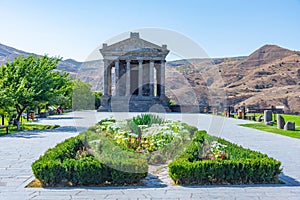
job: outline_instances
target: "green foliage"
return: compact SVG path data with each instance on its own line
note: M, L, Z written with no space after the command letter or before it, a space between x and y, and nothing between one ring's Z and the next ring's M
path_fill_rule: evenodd
M174 101L170 99L168 99L168 104L169 108L171 106L177 105L178 104Z
M132 121L137 125L146 125L151 126L153 124L161 124L165 122L165 120L161 118L157 115L149 114L142 114L132 118Z
M88 83L84 82L80 80L76 80L73 84L74 84L72 100L72 106L73 110L94 110L95 108L95 95L92 93L91 88L92 86Z
M87 131L80 133L80 138L84 138L88 141L88 145L94 150L93 156L99 158L103 164L110 167L118 170L127 172L141 173L142 176L146 176L148 171L147 162L144 155L138 154L120 146L116 145L115 141L111 139L110 135L103 134L103 133L99 134L98 132ZM134 176L133 174L129 176Z
M147 173L132 173L124 171L116 170L112 170L111 174L112 180L115 184L121 185L128 184L138 183L139 181L147 176Z
M109 125L115 122L116 122L116 120L112 118L107 119L109 118L105 119L103 119L97 123L98 124L94 127L93 128L97 129L97 128L101 131L108 130Z
M289 131L277 128L276 124L275 124L272 126L266 125L262 123L254 123L252 124L240 124L240 126L252 128L264 131L269 132L286 136L294 138L296 138L300 139L300 126L296 126L296 127L295 131ZM296 125L298 125L297 123Z
M192 135L194 135L197 130L198 132L198 128L194 126L189 125L185 123L182 123L182 124L184 128L185 129Z
M158 150L163 152L164 155L168 158L175 156L176 152L180 151L182 147L188 145L192 136L194 131L198 129L192 128L185 124L177 121L166 121L162 124L154 123L150 126L146 125L138 125L132 120L126 120L114 122L109 121L105 120L98 123L97 127L93 127L93 129L105 133L108 137L113 138L116 144L122 148L126 149L130 151L135 151L141 153L146 153L156 151Z
M280 167L281 163L273 158L269 158L267 155L247 149L219 138L214 137L204 134L204 132L198 132L190 146L180 157L169 164L169 174L176 184L190 184L188 185L199 184L207 185L216 184L237 184L278 183L278 176L281 172ZM202 144L208 141L214 140L226 146L226 150L230 156L230 159L203 160L199 160L199 155L201 155L201 150Z
M291 115L283 114L282 116L284 117L285 121L285 122L290 121L296 122L295 123L296 128L295 131L288 131L281 129L279 129L278 130L276 122L273 126L267 125L266 125L263 123L245 124L240 124L240 126L252 128L260 130L269 132L286 136L300 139L300 116L298 115Z
M101 93L103 92L98 91L100 92L93 92L93 94L95 98L95 109L98 109L101 105L101 98L103 94Z
M281 172L280 167L280 162L270 158L258 159L260 158L252 159L228 160L215 160L217 161L210 160L190 162L186 159L181 158L173 162L169 166L169 174L172 179L178 184L190 184L188 185L197 184L209 185L214 184L248 184L271 183L278 183L278 176Z
M97 134L95 132L87 131L79 136L68 139L49 150L36 161L32 165L32 169L35 176L38 179L46 186L51 186L59 184L63 182L70 182L73 186L80 185L95 185L104 184L109 181L113 184L126 184L137 183L147 175L147 163L139 158L129 158L123 155L124 153L118 157L113 157L115 156L112 151L113 147L111 145L112 143L109 138L103 138L102 143L92 143L102 150L95 153L88 147L88 141L95 139Z
M282 115L287 123L287 121L291 121L295 122L295 125L299 127L300 127L300 115L294 115L282 114Z
M138 138L141 138L142 137L142 133L140 127L138 125L140 124L138 124L134 121L133 120L129 120L128 123L128 125L130 129L133 133L137 135Z
M100 162L99 160L95 159L92 157L83 157L78 160L72 159L68 159L63 162L63 165L65 170L67 174L66 178L71 181L73 185L96 185L105 182L105 175L108 175L102 172L104 167Z
M139 136L137 137L139 138L143 137L142 136L141 130L139 126L142 125L147 125L148 127L152 125L153 124L161 124L165 122L165 120L161 118L157 115L149 114L142 114L132 118L132 120L129 120L128 123L129 126L131 131Z
M66 176L66 172L60 161L61 160L52 160L44 159L41 161L37 162L37 161L32 164L32 167L34 175L42 182L47 185L53 185L61 182Z
M26 130L39 130L52 129L57 128L60 126L58 125L43 125L37 124L25 123L27 124L22 124L21 126L21 130L25 131ZM10 125L9 128L9 134L16 133L18 131L16 126ZM0 129L0 136L6 134L6 130L4 129Z
M106 125L107 126L112 123L116 122L116 120L112 118L108 118L100 120L97 124L100 125ZM110 123L107 123L108 122Z
M8 62L0 67L0 87L1 89L0 102L6 102L0 106L5 107L14 107L17 112L17 120L19 120L22 113L27 107L33 107L40 103L46 103L44 102L52 103L55 99L55 97L66 95L70 90L71 81L68 74L57 71L55 71L56 67L60 60L60 58L52 58L45 56L38 57L30 54L27 58L22 56L16 58L13 62Z
M166 159L164 155L159 154L155 154L152 156L151 157L149 161L150 163L161 164L166 162Z

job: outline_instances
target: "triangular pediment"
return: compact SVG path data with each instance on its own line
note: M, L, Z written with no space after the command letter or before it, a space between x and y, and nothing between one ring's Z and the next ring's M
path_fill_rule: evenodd
M112 53L112 52L116 53L119 52L123 54L129 52L143 52L147 53L154 52L169 52L169 50L167 50L166 46L160 46L140 38L138 33L131 33L131 34L130 38L123 40L119 42L115 43L111 45L106 45L104 44L102 49L100 50L102 54Z

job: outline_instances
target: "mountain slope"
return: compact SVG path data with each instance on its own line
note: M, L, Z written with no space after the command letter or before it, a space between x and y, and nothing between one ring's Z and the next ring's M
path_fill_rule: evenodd
M15 58L22 55L26 56L31 54L35 55L37 54L30 53L10 47L0 43L0 63L5 63L5 62L14 60L14 58ZM59 63L58 68L58 69L66 71L66 72L75 73L77 72L82 63L71 59L66 59L68 60L63 60Z
M168 96L179 104L199 104L203 107L208 106L214 106L218 107L228 105L237 107L244 105L263 108L268 108L271 106L284 106L286 112L300 113L300 52L296 51L292 51L275 45L265 45L260 48L248 56L225 58L216 58L194 59L182 60L167 62L166 81L166 91ZM91 84L93 90L102 90L103 76L103 62L100 60L85 62L78 62L72 59L68 59L60 62L57 69L63 70L78 78ZM12 60L17 56L26 55L30 53L0 44L0 63Z
M206 105L211 104L208 100L214 98L211 93L215 93L217 88L222 89L226 94L227 104L237 107L244 105L253 107L268 108L272 106L284 106L286 112L300 112L300 52L285 49L275 45L265 45L246 57L220 59L215 63L215 59L211 59L209 63L204 63L201 61L194 63L192 67L185 65L177 66L177 70L182 71L189 71L185 75L190 84L196 92L198 97L204 101L202 97L207 98ZM208 70L215 71L208 77L204 77ZM186 70L192 68L194 70ZM209 89L204 90L205 87ZM218 94L213 94L217 96Z

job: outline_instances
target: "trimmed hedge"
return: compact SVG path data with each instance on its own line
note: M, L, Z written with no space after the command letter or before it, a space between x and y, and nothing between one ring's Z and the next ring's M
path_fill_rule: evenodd
M250 150L216 137L208 136L205 131L197 131L195 134L196 136L191 145L182 156L169 164L169 174L176 184L186 184L190 185L199 184L203 185L222 184L248 184L271 183L278 183L278 176L281 172L280 168L281 164L280 162L261 153ZM197 159L201 145L206 137L212 139L216 139L219 143L227 145L226 150L230 155L230 159L224 160L219 159L217 160L201 160Z
M35 176L38 179L42 182L44 186L53 186L64 182L69 183L74 186L79 185L96 185L103 184L107 182L120 185L138 183L143 178L147 177L147 172L141 173L135 173L120 171L115 169L110 165L103 164L103 162L92 154L88 154L83 157L76 157L78 151L84 148L84 143L80 136L78 136L66 140L48 151L36 161L32 165L32 169ZM133 162L121 160L117 161L111 161L112 164L118 162L118 165L124 167L124 169L135 169L140 172L148 169L147 162L141 159ZM105 163L110 162L106 160Z

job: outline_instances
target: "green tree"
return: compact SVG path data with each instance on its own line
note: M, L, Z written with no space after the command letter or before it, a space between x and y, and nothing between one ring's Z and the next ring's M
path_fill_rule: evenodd
M100 91L96 91L98 92L93 92L93 94L95 97L95 109L97 109L101 106L101 102L102 92Z
M95 96L92 92L91 89L91 85L88 83L84 82L80 80L76 80L72 83L74 84L73 91L73 95L72 99L73 105L73 110L94 110L95 108Z
M65 93L61 93L61 94L56 96L52 99L51 104L55 105L59 105L64 109L72 109L72 101L73 89L74 85L73 81L69 83L68 82L68 86L69 87L65 88Z
M13 62L8 62L0 67L0 76L1 100L6 102L4 106L11 106L15 108L17 113L16 119L19 121L22 113L24 112L27 107L33 107L41 103L47 102L51 104L58 96L65 95L70 91L71 80L68 74L63 72L57 71L56 67L61 58L54 58L46 56L37 57L39 56L29 55L31 56L25 57L21 56L16 58Z

